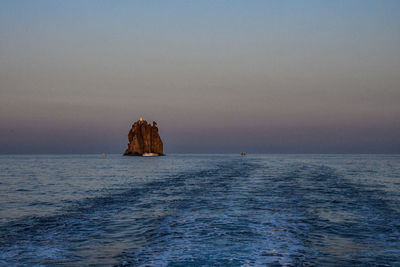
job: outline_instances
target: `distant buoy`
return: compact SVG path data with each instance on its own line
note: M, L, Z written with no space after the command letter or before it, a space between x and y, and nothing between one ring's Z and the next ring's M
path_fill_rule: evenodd
M104 157L106 157L108 155L105 153L100 154Z
M246 156L246 152L241 152L241 156Z

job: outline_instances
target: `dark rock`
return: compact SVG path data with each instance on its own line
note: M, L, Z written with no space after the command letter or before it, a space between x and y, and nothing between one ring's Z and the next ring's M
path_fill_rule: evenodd
M148 124L147 121L142 119L142 116L138 121L133 124L131 130L129 131L128 138L129 141L128 146L124 154L126 156L163 156L163 143L160 137L158 131L157 124L154 120L152 125Z

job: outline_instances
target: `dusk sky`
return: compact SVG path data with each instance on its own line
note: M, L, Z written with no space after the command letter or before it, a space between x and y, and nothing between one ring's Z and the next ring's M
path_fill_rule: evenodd
M13 1L1 1L0 10L0 153L123 153L127 145L127 135L132 123L141 116L150 122L157 120L166 153L307 153L400 153L400 1L377 0L309 1L56 1Z

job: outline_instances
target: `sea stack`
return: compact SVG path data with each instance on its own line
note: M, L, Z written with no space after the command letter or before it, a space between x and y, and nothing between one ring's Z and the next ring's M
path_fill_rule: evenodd
M158 131L157 124L154 120L151 126L148 122L141 117L140 119L133 124L131 130L129 131L128 138L129 142L128 147L124 153L124 156L163 156L163 143L160 137Z

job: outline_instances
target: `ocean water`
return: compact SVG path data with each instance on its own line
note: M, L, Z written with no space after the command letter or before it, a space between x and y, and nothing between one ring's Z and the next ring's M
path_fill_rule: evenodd
M47 155L0 156L0 266L280 266L400 266L400 155L249 155L245 157L238 155L171 155L153 158L89 155Z

